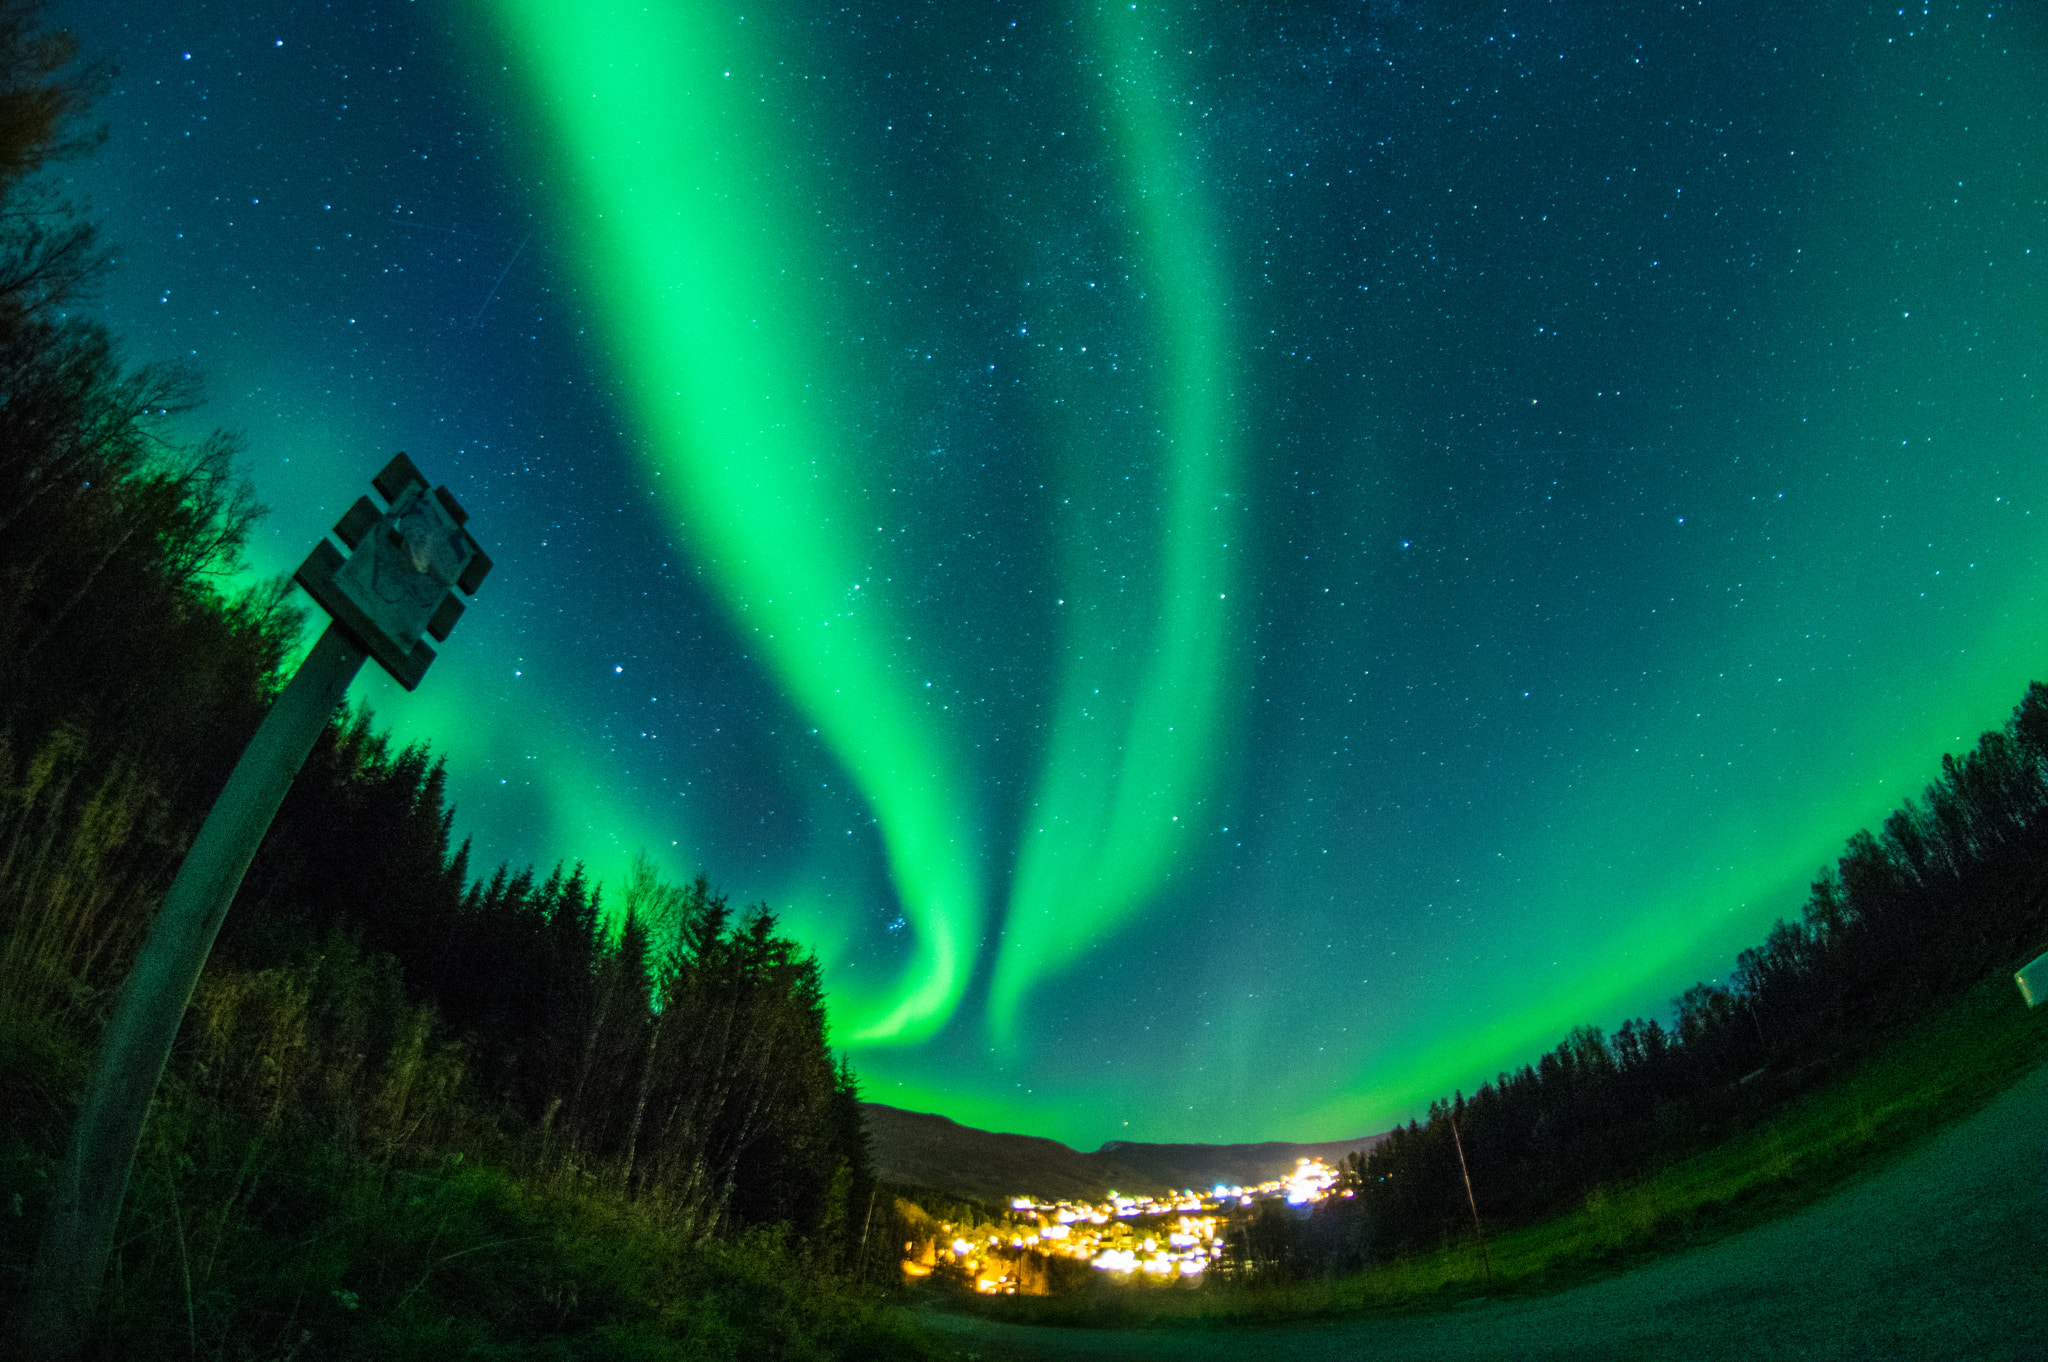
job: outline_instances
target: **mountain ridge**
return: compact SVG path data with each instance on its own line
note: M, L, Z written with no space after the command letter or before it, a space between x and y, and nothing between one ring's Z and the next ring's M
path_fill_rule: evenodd
M1109 1141L1086 1153L1049 1138L979 1130L938 1114L913 1112L879 1103L861 1104L877 1171L887 1181L990 1202L1025 1195L1051 1200L1100 1200L1112 1191L1145 1195L1225 1185L1253 1185L1286 1176L1302 1158L1319 1158L1334 1165L1353 1150L1368 1150L1385 1138L1384 1132L1336 1141L1305 1143L1275 1141L1230 1145Z

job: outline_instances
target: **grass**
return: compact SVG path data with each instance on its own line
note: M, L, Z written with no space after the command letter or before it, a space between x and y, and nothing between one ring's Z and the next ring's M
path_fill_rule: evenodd
M430 1074L402 1026L364 1062L339 1070L270 1041L301 1034L250 1001L304 998L241 976L209 981L174 1069L160 1089L131 1179L116 1250L84 1357L306 1361L444 1362L452 1358L528 1360L910 1360L954 1355L897 1306L899 1291L855 1283L814 1259L814 1251L775 1232L705 1239L652 1199L629 1201L586 1172L533 1172L509 1142L470 1132L465 1148L395 1136L397 1116L434 1114L388 1101L396 1076ZM17 1016L0 1020L0 1320L22 1287L46 1215L66 1092L82 1069L80 1051L61 1025ZM296 1064L311 1078L292 1088L278 1076ZM240 1010L206 1009L226 998Z
M863 1288L812 1267L798 1247L771 1233L691 1244L654 1214L568 1186L535 1186L493 1168L463 1164L411 1171L340 1159L329 1146L250 1150L258 1171L225 1197L194 1169L152 1160L139 1166L124 1221L125 1241L86 1355L91 1358L375 1359L379 1362L443 1362L447 1358L648 1360L719 1359L911 1359L947 1355L879 1289Z
M1718 1239L1813 1203L1921 1141L1940 1126L1969 1114L2048 1058L2048 1007L2027 1010L2008 976L1991 977L1929 1019L1901 1031L1832 1078L1791 1099L1749 1129L1626 1185L1598 1188L1572 1213L1490 1237L1491 1289L1478 1250L1469 1239L1434 1253L1405 1256L1339 1279L1130 1288L1103 1281L1065 1298L977 1298L960 1306L1014 1323L1084 1327L1226 1327L1338 1316L1399 1314L1447 1309L1493 1296L1548 1293L1627 1269L1662 1254Z

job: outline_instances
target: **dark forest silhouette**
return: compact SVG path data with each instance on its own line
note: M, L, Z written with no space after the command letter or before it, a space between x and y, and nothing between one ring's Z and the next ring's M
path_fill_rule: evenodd
M136 1166L98 1346L131 1356L262 1336L288 1356L296 1333L417 1316L525 1338L610 1326L690 1292L704 1318L659 1329L716 1333L768 1312L760 1344L880 1326L852 1288L874 1186L852 1070L832 1054L818 965L762 906L736 910L704 880L670 886L642 861L605 906L579 867L471 874L468 846L452 847L443 766L423 745L397 749L359 708L330 725L296 782L240 891L188 1015ZM20 1288L96 1036L153 911L216 793L277 692L305 618L283 583L233 590L258 507L230 436L182 437L200 385L187 370L127 362L113 336L79 310L108 263L91 223L44 180L50 164L94 148L80 120L104 82L26 3L0 3L0 1189L0 1316Z

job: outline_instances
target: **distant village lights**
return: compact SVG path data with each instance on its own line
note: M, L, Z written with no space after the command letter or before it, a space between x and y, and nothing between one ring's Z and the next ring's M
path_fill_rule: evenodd
M1011 1226L991 1234L986 1228L964 1232L946 1221L937 1222L937 1232L925 1240L906 1243L902 1271L907 1280L928 1277L949 1258L951 1267L964 1272L980 1294L1036 1294L1044 1289L1043 1264L1047 1256L1082 1260L1098 1271L1135 1280L1190 1278L1206 1273L1224 1255L1224 1229L1232 1213L1262 1200L1282 1200L1299 1207L1351 1192L1335 1190L1339 1173L1318 1159L1303 1159L1289 1176L1249 1187L1218 1184L1205 1194L1189 1190L1161 1197L1123 1195L1113 1190L1101 1202L1041 1202L1027 1196L1011 1199Z

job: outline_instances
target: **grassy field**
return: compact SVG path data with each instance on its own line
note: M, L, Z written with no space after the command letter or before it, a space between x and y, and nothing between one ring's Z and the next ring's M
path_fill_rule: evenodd
M1975 1111L2016 1079L2048 1060L2048 1007L2027 1010L2009 976L1998 975L1819 1085L1793 1098L1749 1130L1630 1184L1596 1189L1579 1210L1545 1223L1507 1231L1489 1239L1493 1284L1490 1290L1479 1252L1469 1239L1435 1254L1412 1255L1336 1280L1126 1288L1100 1280L1089 1290L1062 1298L983 1298L962 1307L1014 1323L1097 1327L1216 1326L1442 1310L1485 1299L1547 1293L1626 1269L1673 1251L1706 1243L1815 1202L1916 1144L1938 1127Z
M531 1174L516 1157L492 1160L492 1139L476 1136L469 1157L346 1147L311 1119L265 1119L211 1100L174 1071L161 1089L130 1183L119 1243L83 1359L220 1358L260 1362L443 1362L448 1359L710 1362L897 1362L954 1355L901 1308L895 1286L862 1286L811 1261L803 1245L771 1231L686 1242L674 1219L652 1200L628 1201L587 1173ZM34 1141L0 1131L0 1323L9 1316L45 1221L56 1116L45 1117ZM82 1066L55 1027L0 1022L0 1104L34 1089L61 1093Z
M141 1166L124 1224L125 1239L85 1356L91 1358L375 1359L379 1362L438 1362L442 1359L778 1359L871 1359L876 1362L950 1355L880 1290L862 1289L812 1269L793 1245L766 1234L687 1247L659 1220L570 1188L526 1186L493 1169L466 1166L426 1174L343 1166L316 1150L258 1151L250 1204L227 1205L191 1173L174 1183L162 1166ZM11 1284L26 1267L35 1221L13 1216L1 1263Z

